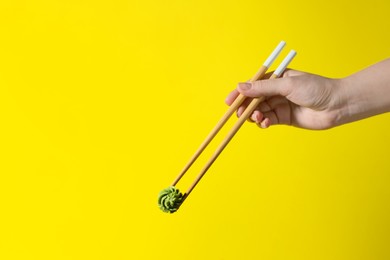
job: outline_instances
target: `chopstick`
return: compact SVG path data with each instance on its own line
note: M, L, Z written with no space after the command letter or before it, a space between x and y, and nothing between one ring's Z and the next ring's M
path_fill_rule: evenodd
M238 131L246 120L247 120L259 104L266 98L262 96L263 97L254 98L237 121L224 139L206 164L197 177L193 182L184 195L182 203L186 199L210 167ZM286 57L278 67L271 76L270 79L274 79L280 77L281 75L296 55L296 51L291 50Z
M171 186L175 186L180 180L196 160L221 129L231 116L238 108L244 101L247 98L241 94L239 95L232 104L227 111L212 130L188 162L173 182ZM263 64L258 71L252 78L249 82L253 82L262 78L265 74L268 69L279 55L282 50L286 44L286 41L281 41L269 56Z

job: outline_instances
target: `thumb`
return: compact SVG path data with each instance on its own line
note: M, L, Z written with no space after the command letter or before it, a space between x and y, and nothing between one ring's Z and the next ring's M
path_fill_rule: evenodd
M292 79L289 77L285 78L273 79L265 80L261 80L253 82L247 82L239 83L237 89L239 92L245 96L252 97L267 96L273 96L277 95L286 96L291 92Z

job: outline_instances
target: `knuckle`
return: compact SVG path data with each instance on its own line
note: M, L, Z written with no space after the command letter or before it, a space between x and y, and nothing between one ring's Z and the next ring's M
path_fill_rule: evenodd
M292 75L292 71L291 70L287 70L283 73L283 77L291 77Z
M280 88L281 93L283 96L287 96L289 94L290 90L294 87L296 83L296 79L293 77L286 77L288 78L283 78L283 83L285 83L281 85L281 90Z
M260 80L258 80L254 82L253 81L252 85L255 90L258 90L262 88L263 82Z

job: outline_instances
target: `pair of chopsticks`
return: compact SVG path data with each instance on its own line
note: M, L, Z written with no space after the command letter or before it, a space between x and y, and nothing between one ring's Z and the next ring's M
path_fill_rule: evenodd
M265 97L257 97L259 98L254 98L237 121L211 157L207 162L204 167L183 196L183 201L186 199L217 158L247 119L248 119L259 104L264 101ZM247 98L241 94L238 96L214 128L206 138L198 149L174 181L171 186L175 186L180 180L200 155L232 115L240 106L244 101ZM275 60L279 55L286 44L284 41L281 41L273 51L250 81L251 83L263 78L265 74ZM271 79L279 78L284 71L295 56L297 51L291 50L282 62L273 73L270 78Z

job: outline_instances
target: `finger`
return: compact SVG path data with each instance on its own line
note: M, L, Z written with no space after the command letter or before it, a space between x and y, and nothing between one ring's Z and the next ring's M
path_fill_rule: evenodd
M260 103L256 109L257 110L263 113L266 112L268 112L272 110L272 109L269 105L267 101L263 101L265 102Z
M239 117L243 114L247 107L250 103L253 100L250 98L246 98L244 101L237 110L237 116Z
M264 119L261 121L260 126L260 127L264 128L268 128L269 126L279 124L279 120L275 112L274 111L264 112L263 115Z
M247 118L247 122L252 123L256 122L252 119L253 112L252 115Z
M240 117L245 110L247 106L248 106L250 102L245 102L241 107L237 109L237 116ZM247 121L252 123L255 122L255 118L259 116L258 115L254 115L252 112L252 114L247 120ZM274 71L272 71L265 74L262 79L268 79L272 76L273 72ZM250 83L250 80L247 80L246 83ZM233 101L231 101L229 105L231 105ZM229 98L229 102L230 100L228 95L227 101ZM232 93L229 94L232 95ZM238 93L240 94L239 91ZM251 98L250 101L252 100ZM253 120L252 118L253 116Z
M252 83L239 83L237 90L242 94L249 97L272 96L279 95L283 96L287 96L291 92L294 87L295 82L294 77L288 77L284 78L281 78L268 80L264 80L256 81Z
M278 96L274 96L276 97L272 97L268 100L263 102L257 107L255 111L257 111L260 113L264 113L262 114L272 111L276 116L278 120L277 124L284 124L291 125L291 110L290 103L284 97Z
M261 102L256 109L257 110L264 113L264 112L268 112L277 108L281 106L288 105L288 101L285 97L279 96L269 97L266 101Z
M257 108L253 111L251 115L248 119L249 122L254 122L261 121L263 118L263 114L261 113L266 112L272 110L272 108L268 105L267 101L263 101L265 102L260 103ZM258 119L259 118L261 119Z
M253 123L253 122L257 122L258 121L257 119L259 115L257 114L261 113L261 112L255 109L252 113L248 118L247 121ZM262 117L262 114L261 115Z
M262 80L259 80L252 83L251 82L239 83L237 90L241 93L247 96L253 97L257 97L262 95L268 97L266 96L278 95L287 96L292 90L294 85L297 83L296 80L292 80L293 77L306 75L310 73L308 73L296 70L290 69L286 69L282 75L282 78L270 80L264 80L269 78L273 73L273 72L268 73L264 76Z
M252 113L252 114L250 118L252 122L258 123L262 123L261 122L263 119L263 115L260 111L256 110Z
M267 99L266 104L271 108L269 109L274 109L278 107L283 105L288 104L288 101L285 97L281 96L274 96ZM265 103L264 101L263 103Z
M271 125L270 120L269 118L265 118L260 124L260 127L265 129L266 128L267 128Z
M232 91L231 91L227 97L226 96L225 103L230 106L239 95L240 94L236 89Z
M267 112L272 110L268 104L266 103L268 102L261 102L258 107L255 109L250 118L251 118L251 121L256 123L258 124L262 123L261 122L264 118L264 112Z
M283 71L282 77L289 77L300 76L308 74L308 73L296 70L290 69L287 68L284 72Z

